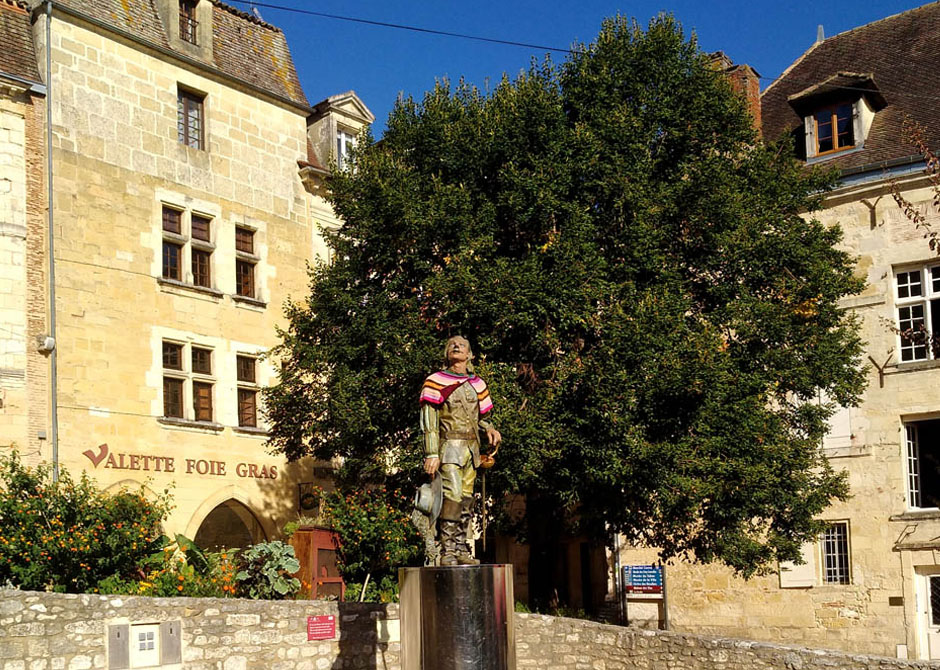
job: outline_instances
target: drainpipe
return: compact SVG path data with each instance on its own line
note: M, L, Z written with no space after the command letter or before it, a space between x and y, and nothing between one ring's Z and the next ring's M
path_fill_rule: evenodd
M53 123L52 90L51 25L53 4L52 0L46 0L46 131L47 176L48 240L48 256L49 336L52 340L52 348L50 353L51 421L52 469L53 482L57 482L59 478L57 380L56 316L55 269L53 211Z

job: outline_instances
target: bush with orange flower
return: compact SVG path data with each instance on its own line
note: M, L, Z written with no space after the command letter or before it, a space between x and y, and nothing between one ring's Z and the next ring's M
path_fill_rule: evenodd
M234 597L236 590L236 549L224 549L218 552L204 552L191 540L178 534L173 542L167 538L168 543L161 551L154 554L141 566L140 577L132 580L113 578L99 584L99 590L104 593L164 597L178 596L191 597Z
M337 547L338 567L347 585L347 599L358 596L368 576L368 584L364 600L397 600L397 571L399 567L422 565L424 560L424 542L409 516L413 504L409 495L380 486L346 492L336 491L323 494L323 506L332 528L338 534L339 542Z
M112 493L101 490L84 474L76 481L63 469L57 482L53 482L49 466L26 467L15 452L0 460L0 583L28 590L51 590L75 593L93 591L106 578L134 579L144 561L165 544L160 526L171 508L169 492L147 497L142 488L136 491L125 489Z

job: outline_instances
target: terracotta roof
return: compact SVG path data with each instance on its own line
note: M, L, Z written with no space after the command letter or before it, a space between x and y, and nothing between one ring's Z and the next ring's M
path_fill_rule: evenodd
M20 2L16 0L0 0L0 74L6 74L31 81L39 84L41 80L37 67L32 35L30 20L25 2Z
M213 5L213 66L224 73L276 95L305 106L309 105L299 82L284 34L277 28L251 15L216 0L210 0ZM75 11L167 49L171 49L155 0L58 0L58 4L64 5Z
M933 146L940 146L940 104L934 99L940 89L940 2L935 2L836 35L814 45L763 92L761 100L764 136L774 140L788 133L795 135L798 155L803 153L802 119L791 103L809 93L830 91L829 97L842 93L844 98L851 99L865 93L883 96L884 108L877 111L863 149L843 156L836 155L824 163L844 169L878 163L912 155L917 150L905 140L901 127L907 114L927 128L926 140ZM871 83L862 83L863 76Z
M213 0L214 8L213 35L213 54L216 65L220 70L257 86L304 105L309 104L301 87L284 34L278 29L252 16L217 1Z

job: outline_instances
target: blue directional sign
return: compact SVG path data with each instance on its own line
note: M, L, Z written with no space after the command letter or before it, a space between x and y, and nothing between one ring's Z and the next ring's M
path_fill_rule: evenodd
M623 578L624 590L628 593L659 594L663 593L663 571L662 566L648 565L629 565L623 567Z

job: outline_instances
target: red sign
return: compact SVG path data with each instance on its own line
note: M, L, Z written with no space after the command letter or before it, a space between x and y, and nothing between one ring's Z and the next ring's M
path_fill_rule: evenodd
M334 615L326 615L322 616L315 616L307 617L307 637L308 641L318 640L333 639L336 637L336 624Z

